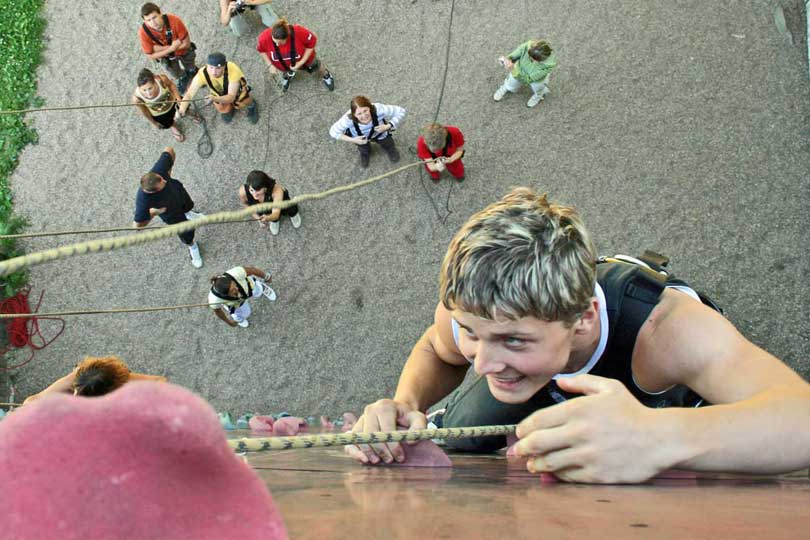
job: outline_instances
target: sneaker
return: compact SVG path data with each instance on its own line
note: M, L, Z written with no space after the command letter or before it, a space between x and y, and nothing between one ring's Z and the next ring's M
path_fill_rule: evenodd
M327 70L322 80L323 83L329 91L334 91L335 87L334 83L334 79L331 73Z
M500 86L496 91L493 97L494 101L498 102L502 100L504 98L508 91L506 87L504 86Z
M267 299L270 301L276 301L277 297L277 295L273 289L269 286L269 285L265 284L263 286L262 295Z
M288 89L290 85L290 80L292 79L284 78L282 76L281 87L281 91L285 93Z
M230 112L222 114L222 119L225 124L230 124L232 121L234 117L234 110L233 108Z
M280 225L279 226L279 221L272 221L270 222L269 223L269 227L271 234L276 235L279 233Z
M197 212L191 211L185 213L185 215L186 219L190 220L199 219L205 217L205 214Z
M242 328L246 328L249 327L249 321L246 319L245 318L244 320L237 322L238 326Z
M361 168L366 168L369 166L370 158L370 153L361 153L360 156L360 164Z
M540 94L534 93L527 103L527 107L531 108L534 107L542 101L543 101L545 97L550 91L546 87Z
M252 124L256 124L259 120L258 109L255 99L247 109L247 118Z
M292 226L296 229L300 227L301 225L301 219L300 212L290 218Z
M188 248L189 249L192 265L196 268L201 268L203 265L203 261L201 257L198 245L196 243Z

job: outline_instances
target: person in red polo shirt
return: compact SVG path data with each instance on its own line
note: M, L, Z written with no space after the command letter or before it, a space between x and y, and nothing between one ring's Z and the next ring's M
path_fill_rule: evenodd
M160 8L155 4L150 2L143 5L141 9L141 15L144 21L139 31L140 41L143 51L149 59L159 61L174 79L179 81L181 86L180 93L184 92L186 84L197 71L195 63L195 47L191 41L187 28L180 18L172 14L162 14Z
M271 27L265 30L259 36L257 50L268 65L272 73L282 74L282 91L286 92L292 79L298 70L303 69L310 73L317 71L328 91L334 91L334 78L328 69L322 64L315 51L317 36L304 26L289 24L286 19L282 18Z
M423 127L421 136L417 139L417 156L425 161L425 168L435 182L439 180L441 172L446 169L456 180L461 181L465 179L465 170L462 160L465 142L462 132L456 127L432 123ZM438 157L439 161L433 161Z

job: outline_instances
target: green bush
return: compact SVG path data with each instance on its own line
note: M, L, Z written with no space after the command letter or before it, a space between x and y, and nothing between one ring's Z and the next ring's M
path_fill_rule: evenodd
M43 0L0 0L0 50L4 53L0 67L0 110L15 110L42 106L42 100L36 97L36 70L41 60L42 38L45 22L41 15ZM25 123L23 115L0 115L0 234L16 234L22 231L27 224L25 220L13 214L13 202L8 180L18 162L18 157L25 144L37 142L37 133ZM0 280L0 294L11 297L26 281L25 272L18 272ZM15 241L3 238L0 242L0 260L21 255Z

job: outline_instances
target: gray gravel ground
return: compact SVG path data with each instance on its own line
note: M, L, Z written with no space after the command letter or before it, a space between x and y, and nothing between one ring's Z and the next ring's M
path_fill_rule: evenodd
M429 324L437 298L437 273L447 242L468 216L516 185L532 185L581 208L602 253L639 253L648 247L669 255L678 274L715 296L744 334L810 376L808 304L808 116L810 95L803 39L786 40L773 22L774 1L485 1L457 0L453 11L449 67L438 119L461 127L467 137L467 180L461 185L444 180L436 186L413 170L364 189L303 206L303 228L294 231L287 220L276 238L250 224L211 227L198 232L206 267L196 271L176 238L103 255L78 257L36 267L30 273L35 290L46 290L43 311L163 305L204 302L210 275L240 263L272 269L279 302L255 302L249 330L229 328L205 309L174 313L72 317L61 337L16 374L19 394L36 392L87 355L120 354L135 370L163 375L201 394L219 410L336 414L392 393L409 349ZM261 108L261 122L253 127L242 116L227 126L206 110L215 151L207 160L194 151L201 127L185 121L189 141L177 145L176 173L204 212L237 208L236 190L249 170L261 167L298 194L318 191L389 170L392 165L377 151L367 172L360 169L353 146L331 143L326 132L357 93L408 108L409 116L395 137L407 161L421 125L431 120L440 101L451 0L276 1L276 11L313 29L319 36L318 52L336 76L337 90L329 94L314 77L298 77L284 98L269 83L254 44L261 27L239 40L218 24L216 2L163 1L163 8L184 18L202 57L212 50L222 50L244 68ZM153 129L132 109L108 109L95 112L44 113L34 117L41 141L27 149L12 180L19 212L30 217L33 231L130 224L138 179L174 139ZM108 0L46 3L46 55L39 74L40 93L50 106L127 101L139 69L148 64L136 43L139 4ZM560 60L548 99L533 111L526 108L527 92L494 104L492 94L505 75L495 58L535 35L549 38ZM29 252L66 243L63 238L26 242ZM789 27L804 29L788 8Z

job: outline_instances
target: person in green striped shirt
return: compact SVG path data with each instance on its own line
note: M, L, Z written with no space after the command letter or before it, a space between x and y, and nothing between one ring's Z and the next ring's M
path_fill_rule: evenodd
M528 85L533 89L533 94L527 103L528 108L535 107L550 91L548 87L549 75L556 65L556 59L550 44L545 40L531 40L522 44L508 55L500 59L505 68L511 70L507 78L494 94L495 102L501 101L506 94L517 92L522 85Z

